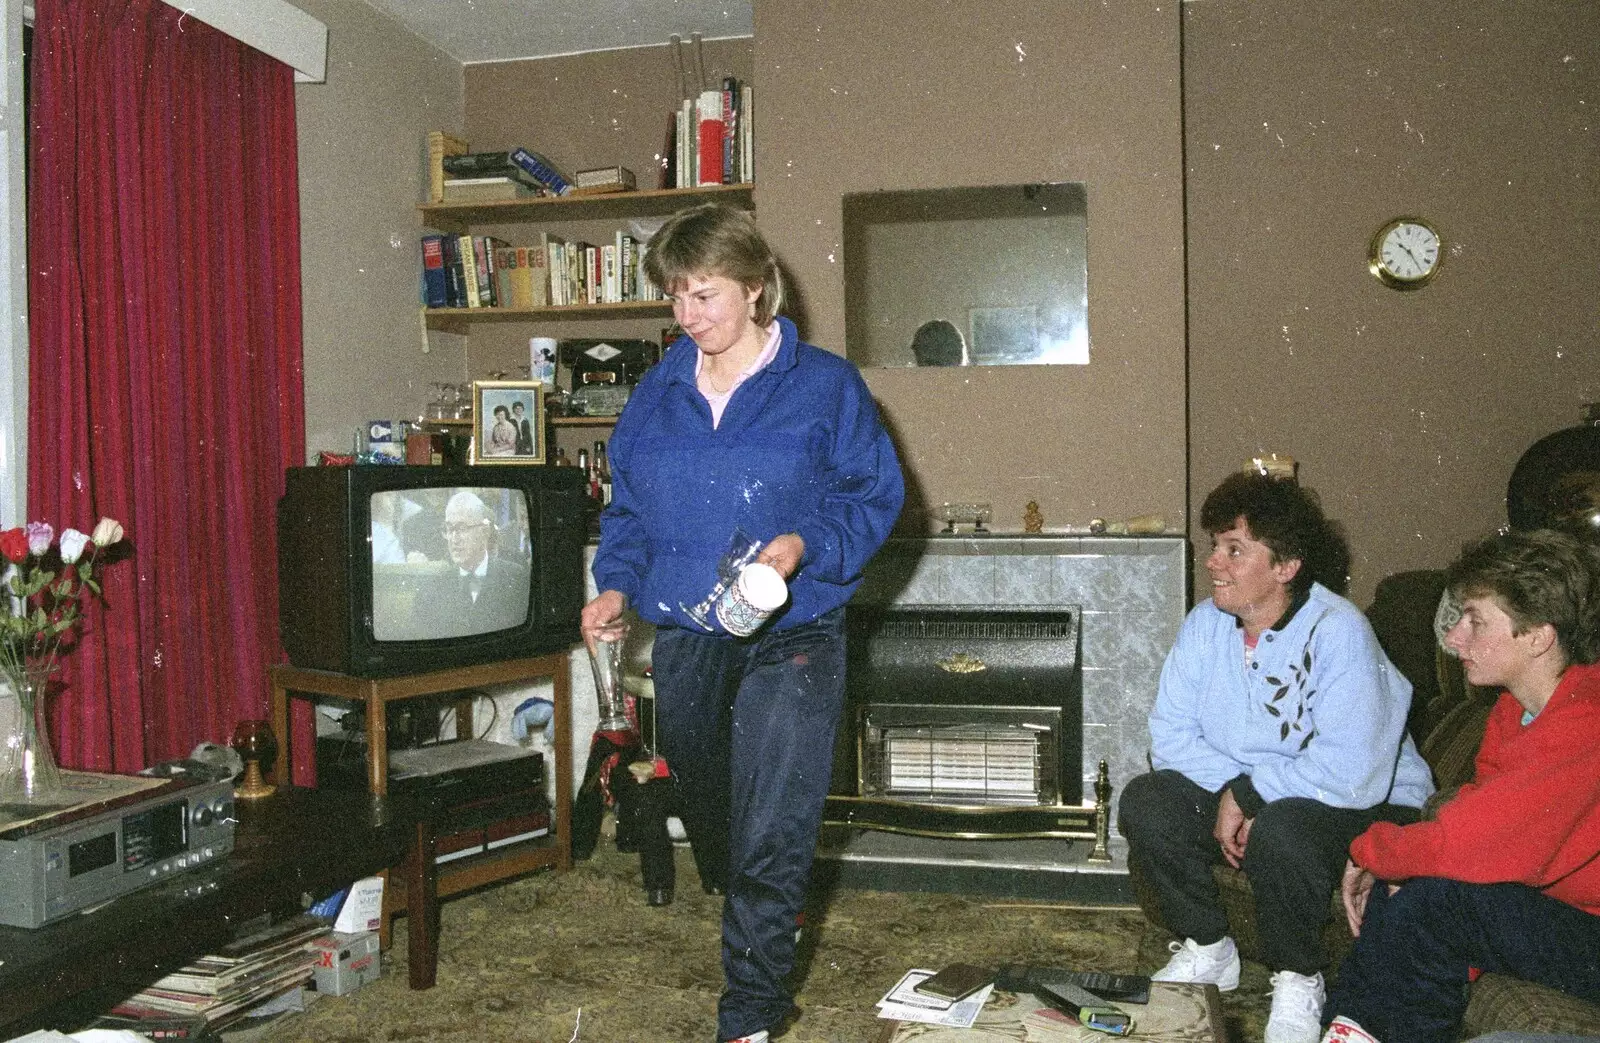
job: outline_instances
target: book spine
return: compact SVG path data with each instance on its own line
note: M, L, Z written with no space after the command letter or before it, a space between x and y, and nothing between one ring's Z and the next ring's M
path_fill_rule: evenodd
M474 236L462 233L458 238L463 271L463 282L465 289L466 306L474 308L481 306L477 275Z
M723 145L723 159L722 184L738 183L738 162L737 111L738 91L737 80L731 76L723 79L722 91Z
M677 171L676 188L686 188L695 186L695 157L697 153L697 130L694 117L694 100L685 98L681 103L678 114L677 135Z
M444 200L443 183L445 178L444 163L445 157L466 154L468 150L466 143L458 138L441 131L431 131L427 136L429 171L429 202L436 203Z
M619 278L618 260L620 251L616 243L612 243L603 247L601 260L603 289L603 301L607 303L616 303L622 299Z
M542 157L524 148L519 147L511 151L509 157L512 163L522 168L550 190L553 195L564 195L570 192L571 188L570 182Z
M430 308L442 308L448 305L446 278L444 264L444 236L435 234L422 236L423 288L423 305Z
M466 307L464 271L460 255L458 235L443 236L443 246L446 286L446 306L452 308Z
M723 150L723 132L721 92L717 90L708 90L700 94L697 109L698 124L697 133L697 186L713 186L722 184Z
M590 305L600 303L603 291L603 281L601 251L591 244L585 246L583 258L584 288L583 300Z
M742 183L754 183L754 156L753 89L749 84L741 85L740 125L739 130L741 149L740 179Z
M515 250L511 248L496 246L493 252L495 279L495 298L501 307L519 308L515 289Z
M678 116L674 111L668 117L666 135L657 170L656 185L658 189L670 189L676 187L677 168Z
M527 306L531 308L544 307L551 303L549 296L548 260L546 251L543 247L527 248L527 262L525 266L530 272L529 281L529 302Z
M496 276L493 252L493 243L488 236L474 236L475 256L477 262L480 299L485 306L497 306L499 302L496 292Z

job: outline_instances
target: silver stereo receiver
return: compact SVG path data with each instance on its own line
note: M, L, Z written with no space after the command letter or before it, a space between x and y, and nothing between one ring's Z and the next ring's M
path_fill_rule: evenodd
M33 929L223 857L233 849L235 813L232 780L192 777L170 778L155 786L105 802L71 808L0 831L0 924Z

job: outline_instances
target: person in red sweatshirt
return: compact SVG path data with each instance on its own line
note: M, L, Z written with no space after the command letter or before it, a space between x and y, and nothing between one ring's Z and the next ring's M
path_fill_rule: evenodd
M1324 1043L1453 1043L1458 1037L1472 969L1508 974L1600 1003L1600 625L1600 548L1565 534L1549 530L1498 535L1469 546L1446 574L1449 588L1463 604L1462 617L1445 633L1446 648L1459 656L1469 682L1503 689L1489 717L1473 775L1430 819L1410 825L1375 824L1353 840L1343 885L1344 904L1356 942L1326 1003Z

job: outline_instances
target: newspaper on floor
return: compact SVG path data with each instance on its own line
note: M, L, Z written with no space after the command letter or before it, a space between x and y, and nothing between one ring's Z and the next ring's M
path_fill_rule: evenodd
M876 1004L881 1018L923 1023L961 1029L970 1028L993 992L992 984L954 1003L923 995L915 991L915 986L933 975L935 971L924 969L912 969Z

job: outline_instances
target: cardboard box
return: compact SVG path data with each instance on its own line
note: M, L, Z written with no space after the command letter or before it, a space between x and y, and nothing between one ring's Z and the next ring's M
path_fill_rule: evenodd
M340 909L334 928L335 932L353 934L380 929L382 913L383 878L378 876L365 877L355 882Z
M315 940L312 944L319 958L313 969L313 983L317 992L327 995L346 995L377 979L380 975L379 939L376 931L366 931L354 934L336 931Z

